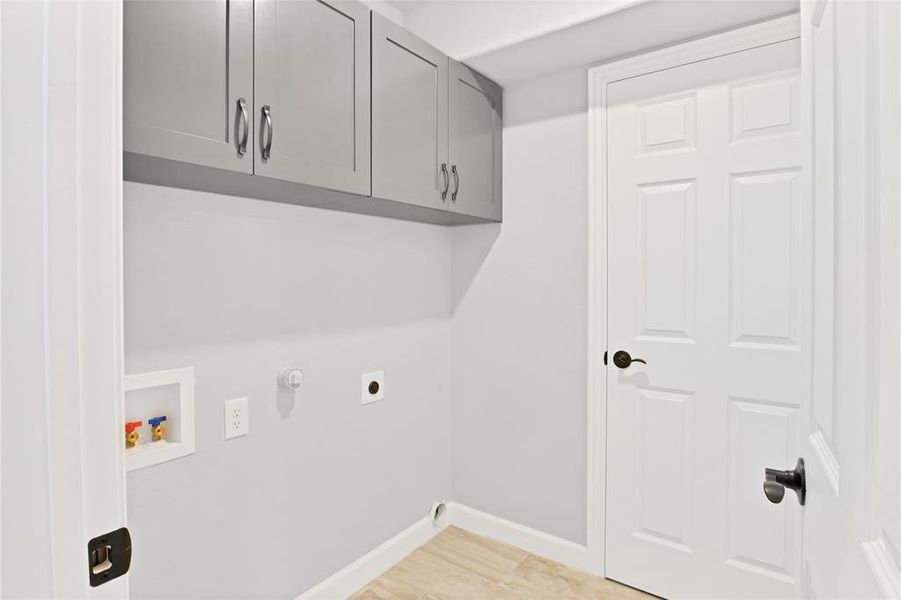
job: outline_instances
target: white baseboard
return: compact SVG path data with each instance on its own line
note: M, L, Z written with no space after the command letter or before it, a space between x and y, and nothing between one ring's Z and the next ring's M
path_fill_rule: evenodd
M576 569L592 571L586 546L581 545L505 519L453 502L448 502L448 523L462 529L512 545L536 555L550 559Z
M547 558L576 569L592 571L588 552L586 547L514 522L482 512L454 502L448 502L443 526L435 527L428 516L423 518L296 598L296 600L331 600L344 599L381 575L414 550L427 542L445 527L450 525L515 546L533 554Z
M298 596L295 600L344 600L361 588L384 573L407 555L428 541L444 528L433 526L430 517L424 517L418 521L317 585Z

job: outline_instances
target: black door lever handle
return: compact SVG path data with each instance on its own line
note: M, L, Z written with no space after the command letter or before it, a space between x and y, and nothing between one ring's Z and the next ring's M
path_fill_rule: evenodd
M639 358L632 358L630 354L627 351L621 350L613 354L613 362L616 367L623 369L627 368L634 362L647 364L646 360Z
M803 458L799 458L794 469L792 470L765 469L764 493L768 500L775 504L779 503L783 500L786 487L796 492L798 499L800 505L805 505L806 499L806 477L805 466Z

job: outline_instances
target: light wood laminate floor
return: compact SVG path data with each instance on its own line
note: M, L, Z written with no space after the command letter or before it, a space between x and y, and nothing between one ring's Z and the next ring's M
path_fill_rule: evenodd
M449 527L351 597L356 600L427 600L536 599L587 600L649 600L655 597L612 581L575 570L508 545L470 533L455 527Z

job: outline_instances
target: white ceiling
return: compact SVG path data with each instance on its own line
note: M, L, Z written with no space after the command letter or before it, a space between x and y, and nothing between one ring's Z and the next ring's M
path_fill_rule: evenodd
M406 27L450 56L467 64L503 85L564 69L595 64L623 56L662 47L683 41L797 11L799 7L798 0L389 0L393 6L404 6L404 22Z
M386 0L387 3L404 12L408 11L424 3L428 0Z
M645 0L412 0L403 12L405 26L456 60L465 60L530 39L536 38L612 14L629 6L639 4ZM392 7L397 3L406 4L406 0L393 0Z

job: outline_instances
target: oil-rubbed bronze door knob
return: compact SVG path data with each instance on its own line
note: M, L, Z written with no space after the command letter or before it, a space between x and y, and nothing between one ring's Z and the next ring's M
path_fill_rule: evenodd
M806 499L806 477L805 466L803 458L799 458L794 469L790 470L765 469L765 475L764 488L765 496L773 503L778 504L783 500L786 488L792 489L796 492L798 499L800 505L805 505Z

